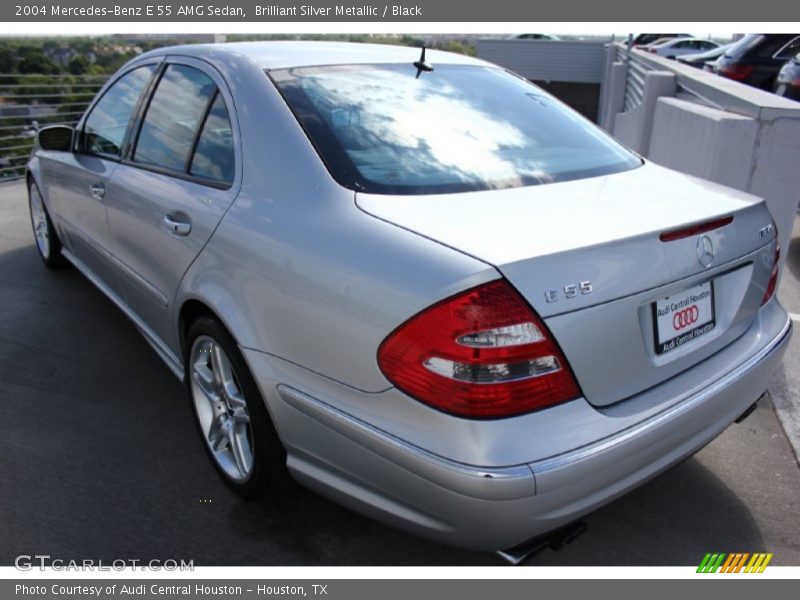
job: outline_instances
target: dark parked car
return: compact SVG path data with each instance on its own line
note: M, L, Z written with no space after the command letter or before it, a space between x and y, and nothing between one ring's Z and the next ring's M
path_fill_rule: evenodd
M728 44L707 51L694 54L690 54L678 57L677 61L703 70L706 66L711 64L724 54L733 44Z
M800 34L749 34L743 37L727 50L718 60L715 66L715 72L725 77L765 90L772 90L778 73L785 62L796 54L800 49Z
M780 71L777 77L774 91L778 95L800 101L800 53L797 53L791 60L787 61Z

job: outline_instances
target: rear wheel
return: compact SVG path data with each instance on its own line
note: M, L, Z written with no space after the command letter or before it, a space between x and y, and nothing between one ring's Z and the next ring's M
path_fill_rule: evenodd
M239 351L236 342L218 320L204 315L191 325L187 338L186 377L197 424L206 449L214 465L225 481L236 491L247 496L269 494L282 491L288 479L285 464L286 456L256 384Z
M34 236L38 253L45 265L49 268L60 268L66 265L66 261L61 253L62 246L37 185L32 182L28 185L29 197L29 208Z

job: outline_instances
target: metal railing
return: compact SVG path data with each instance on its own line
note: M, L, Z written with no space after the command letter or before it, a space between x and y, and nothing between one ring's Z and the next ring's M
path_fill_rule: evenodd
M64 75L0 74L0 181L19 179L25 175L25 165L35 142L36 133L41 127L58 124L73 124L77 122L92 99L107 79L107 75Z

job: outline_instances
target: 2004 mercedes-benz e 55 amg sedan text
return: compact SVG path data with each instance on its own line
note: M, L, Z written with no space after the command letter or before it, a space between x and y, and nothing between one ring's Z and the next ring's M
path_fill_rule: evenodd
M446 53L388 46L275 42L173 47L143 54L113 75L75 127L43 128L27 168L31 215L38 250L47 266L73 263L129 316L176 375L185 380L208 455L223 478L241 493L263 492L276 485L287 466L295 480L362 513L431 538L467 548L504 551L574 521L700 449L750 408L762 393L790 338L791 322L774 296L779 252L775 225L762 199L650 164L532 84L487 62Z

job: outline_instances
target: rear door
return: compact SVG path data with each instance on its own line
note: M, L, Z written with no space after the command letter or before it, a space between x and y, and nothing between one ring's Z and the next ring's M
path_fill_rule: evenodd
M113 253L120 269L128 304L152 331L175 350L178 346L171 325L172 301L181 278L208 240L225 212L234 200L239 186L238 135L232 99L221 76L204 62L188 58L169 58L162 66L152 93L135 124L136 133L129 152L116 169L109 185L108 215L113 241Z

